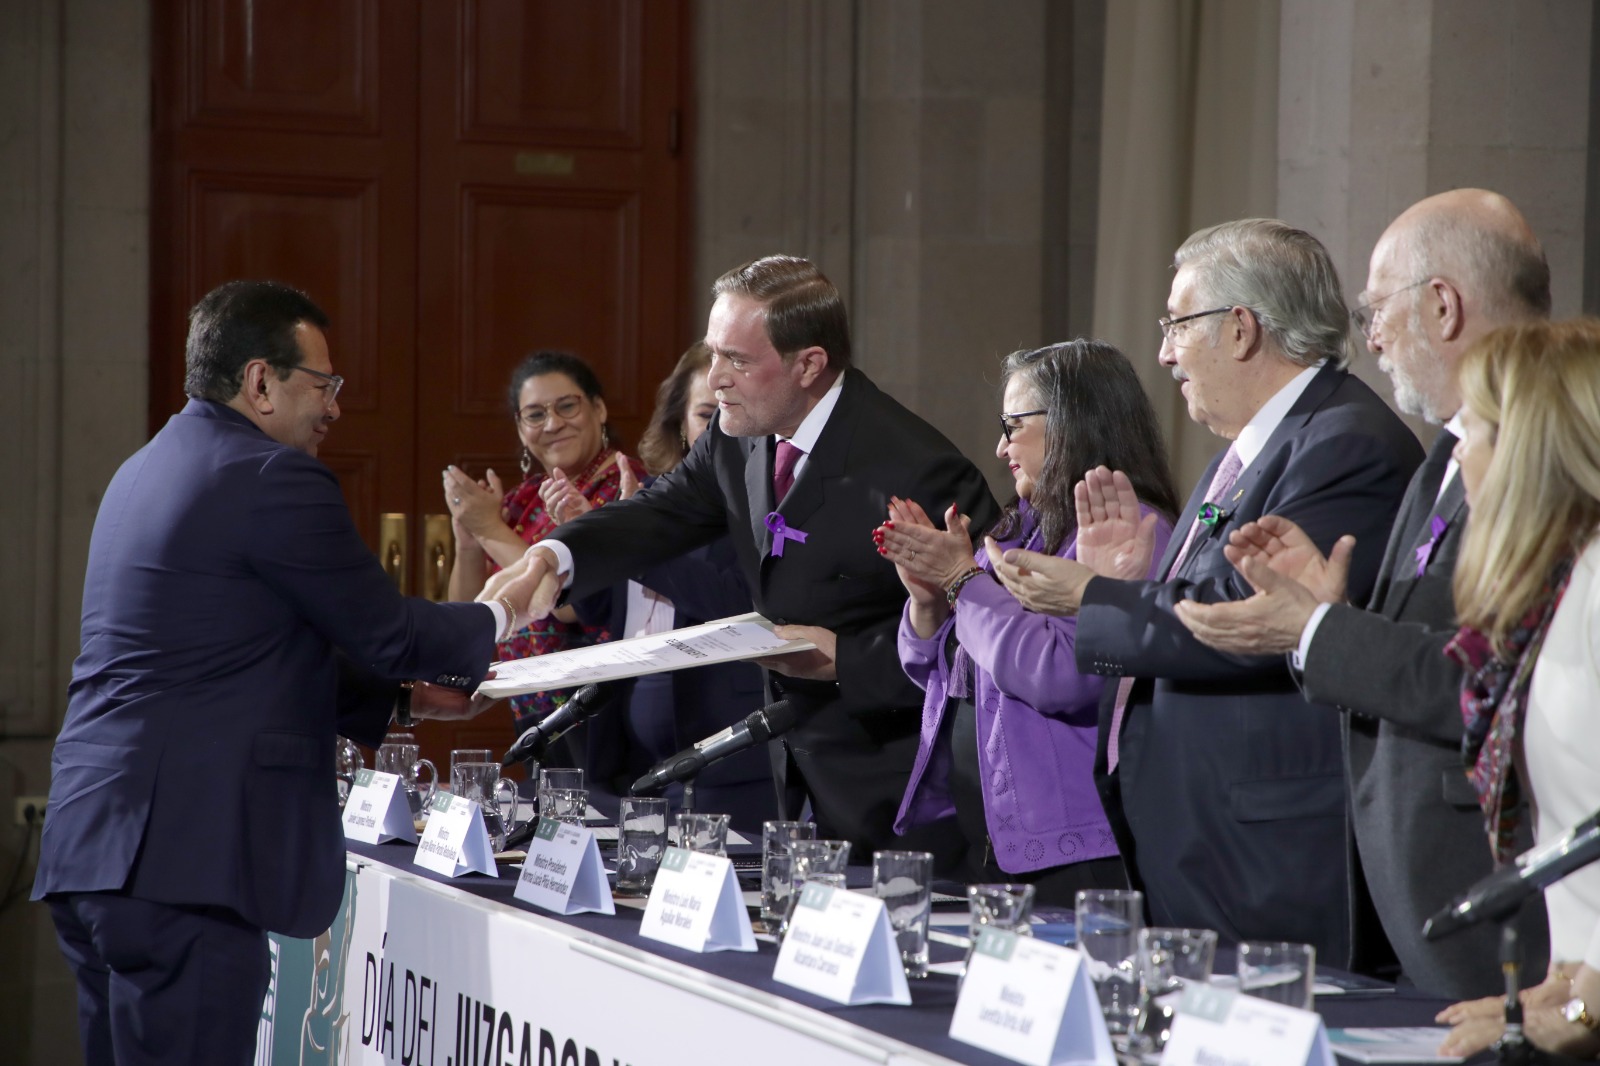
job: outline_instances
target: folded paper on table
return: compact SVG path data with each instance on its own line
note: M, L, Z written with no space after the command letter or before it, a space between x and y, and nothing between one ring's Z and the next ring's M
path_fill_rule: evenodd
M774 624L758 614L749 613L671 631L498 663L494 668L496 676L482 683L478 693L496 699L540 691L555 691L593 683L671 671L690 667L812 650L816 645L804 640L784 640L773 635Z

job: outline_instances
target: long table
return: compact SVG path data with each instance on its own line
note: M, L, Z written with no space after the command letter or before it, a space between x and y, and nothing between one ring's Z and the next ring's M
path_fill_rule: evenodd
M446 878L413 865L414 845L349 843L345 900L330 931L312 942L273 937L274 973L257 1047L259 1066L298 1063L400 1063L404 1066L662 1066L753 1061L769 1066L874 1063L970 1063L1000 1066L1008 1061L947 1037L958 988L955 978L937 974L913 983L911 1006L842 1007L771 980L777 948L764 942L755 953L696 954L642 938L639 909L619 906L617 915L552 916L514 900L515 876ZM1328 1027L1426 1025L1447 1002L1402 989L1378 994L1317 997Z

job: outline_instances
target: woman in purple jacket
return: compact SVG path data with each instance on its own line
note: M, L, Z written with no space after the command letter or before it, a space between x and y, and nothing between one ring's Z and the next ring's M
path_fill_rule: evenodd
M1106 679L1078 674L1074 666L1075 619L1028 612L993 577L987 551L974 551L964 518L951 508L940 531L914 502L893 500L889 520L875 535L910 593L898 636L906 674L925 691L921 745L895 827L898 832L954 814L970 844L964 875L970 882L1031 881L1040 902L1071 907L1078 888L1126 886L1126 877L1092 779L1099 706ZM999 551L1019 546L1082 561L1111 576L1154 577L1155 573L1119 574L1114 562L1079 553L1074 484L1085 477L1116 478L1139 497L1140 521L1154 531L1154 560L1162 556L1177 506L1159 427L1138 377L1124 355L1111 345L1082 339L1007 356L1003 368L1002 434L995 453L1009 464L1018 495L991 534Z

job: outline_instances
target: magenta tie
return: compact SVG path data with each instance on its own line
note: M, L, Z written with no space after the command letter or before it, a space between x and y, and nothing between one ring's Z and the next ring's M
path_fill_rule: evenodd
M1205 497L1205 503L1222 504L1234 486L1242 469L1242 462L1234 446L1230 445L1211 481ZM1120 731L1135 678L1124 677L1119 680L1116 700L1107 743L1107 772L1115 770L1119 761L1119 741ZM1192 522L1188 532L1164 579L1170 581L1183 564L1202 524L1197 520Z
M805 453L789 441L780 441L777 446L773 485L773 503L775 507L780 504L793 484L795 468L799 460Z

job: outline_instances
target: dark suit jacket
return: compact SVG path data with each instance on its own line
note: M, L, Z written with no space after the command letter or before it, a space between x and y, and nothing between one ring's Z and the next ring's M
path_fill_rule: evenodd
M367 744L380 739L397 689L392 679L419 677L475 686L494 655L492 614L480 604L433 604L402 598L357 534L333 474L315 458L277 443L226 406L194 399L124 465L109 485L97 515L86 572L80 655L74 664L67 714L53 754L53 778L34 894L113 890L162 903L219 905L268 930L304 938L325 930L343 893L344 851L335 782L335 726Z
M1420 933L1425 920L1493 868L1481 812L1461 760L1460 668L1442 653L1456 629L1451 581L1469 513L1458 475L1441 496L1439 490L1456 437L1442 430L1423 466L1416 473L1394 526L1367 609L1334 605L1322 619L1307 650L1302 686L1309 699L1343 707L1354 835L1373 905L1406 977L1430 994L1460 999L1490 995L1502 988L1496 927L1488 923L1438 941L1425 941ZM1532 908L1522 931L1526 972L1540 973L1547 935L1539 908ZM1418 549L1429 542L1435 516L1448 523L1419 578Z
M821 833L854 841L859 856L893 842L892 824L917 749L921 696L900 667L895 635L906 594L891 565L877 554L870 532L885 520L890 494L917 500L931 515L940 516L953 501L971 518L974 534L991 524L998 510L981 474L945 437L879 389L860 371L849 370L836 407L779 510L789 526L809 535L804 545L789 541L781 558L774 556L765 518L774 508L771 487L775 446L771 437L730 438L716 425L700 438L683 464L628 501L612 504L563 525L555 536L573 551L575 569L572 596L586 595L720 536L730 537L757 611L774 621L827 627L837 633L837 684L779 679L786 695L800 704L806 717L785 739L810 795Z
M737 722L763 705L765 690L761 669L751 663L722 663L676 671L660 676L665 684L652 689L642 699L635 679L617 682L612 694L613 705L585 724L585 772L589 786L626 796L628 786L656 763ZM740 574L734 549L726 537L642 573L639 583L673 601L675 628L752 611L751 596ZM696 778L696 806L703 810L729 813L737 827L759 831L762 821L778 817L769 761L765 748L752 748L708 765ZM585 623L602 625L619 635L626 624L626 586L618 586L575 604ZM630 715L662 718L654 733L664 740L662 749L641 749L631 744L624 722Z
M1096 779L1125 859L1156 924L1213 928L1226 940L1275 939L1312 943L1326 962L1344 966L1349 952L1344 772L1337 716L1304 701L1282 656L1240 657L1221 654L1196 641L1171 611L1178 598L1210 602L1245 598L1251 591L1221 551L1230 530L1270 512L1296 521L1325 552L1345 532L1359 538L1349 584L1358 598L1370 590L1391 521L1422 452L1415 439L1384 402L1353 374L1326 367L1315 376L1236 484L1225 520L1199 533L1179 573L1168 582L1090 581L1079 618L1076 654L1080 671L1137 677L1123 722L1118 769L1107 774L1105 750L1116 692L1110 685L1103 703ZM1206 493L1219 457L1197 486L1176 526L1161 570L1168 569Z

